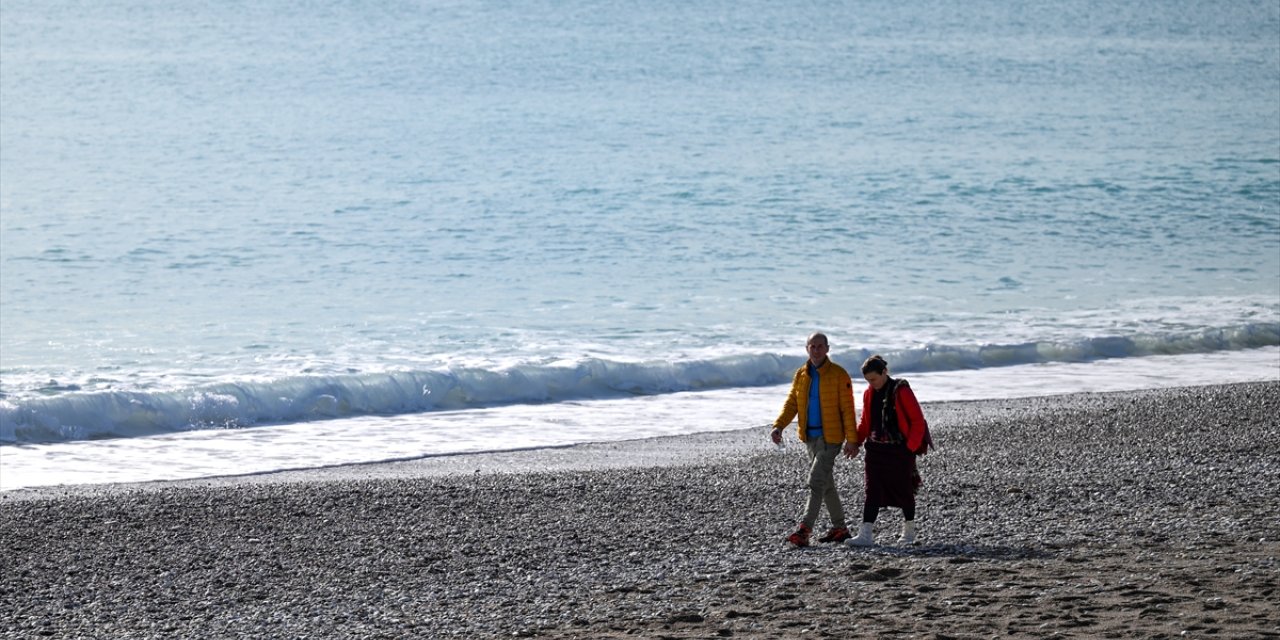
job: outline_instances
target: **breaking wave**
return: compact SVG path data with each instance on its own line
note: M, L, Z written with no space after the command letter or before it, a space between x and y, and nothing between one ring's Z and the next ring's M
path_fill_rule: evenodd
M220 383L173 391L69 391L55 396L0 400L0 443L17 444L143 436L204 429L227 429L366 415L394 415L529 403L546 403L786 383L803 361L802 355L762 353L685 361L621 362L595 358L564 364L514 366L494 369L466 368L339 375L285 377L272 380ZM1069 342L969 345L930 344L898 349L879 349L897 373L975 369L1037 363L1069 362L1248 349L1280 345L1280 323L1261 323L1172 334L1098 337ZM874 351L842 352L837 359L852 370Z

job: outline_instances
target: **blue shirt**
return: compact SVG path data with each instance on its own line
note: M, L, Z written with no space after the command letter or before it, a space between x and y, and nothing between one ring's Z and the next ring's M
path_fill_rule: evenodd
M821 411L820 384L820 377L817 368L810 361L807 365L807 370L811 380L808 402L807 423L807 436L812 437L819 437L823 435Z

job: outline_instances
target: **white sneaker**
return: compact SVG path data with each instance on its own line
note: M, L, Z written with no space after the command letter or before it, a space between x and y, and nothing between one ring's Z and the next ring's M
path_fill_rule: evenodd
M915 521L905 521L903 527L902 533L898 541L900 545L913 545L916 543L917 531Z
M865 547L874 545L873 524L865 522L860 525L858 536L850 538L845 541L846 545L857 547Z

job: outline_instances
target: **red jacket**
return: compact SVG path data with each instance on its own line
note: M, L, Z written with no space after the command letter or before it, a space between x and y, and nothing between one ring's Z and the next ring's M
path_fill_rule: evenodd
M914 453L923 454L927 448L928 426L916 397L905 380L898 380L895 389L894 406L898 426L906 440L906 447ZM871 424L868 408L871 406L874 389L870 385L864 390L862 412L857 429L858 444L862 444L870 436Z

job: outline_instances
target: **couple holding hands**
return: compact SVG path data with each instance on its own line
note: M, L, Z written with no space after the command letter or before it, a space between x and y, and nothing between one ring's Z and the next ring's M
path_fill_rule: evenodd
M874 545L873 525L881 508L894 507L902 509L904 521L900 544L915 544L915 494L921 483L915 459L933 445L920 405L906 381L890 378L888 364L879 354L866 359L860 371L869 384L864 393L861 420L856 420L851 378L845 369L828 359L829 342L825 334L815 333L807 340L808 361L796 371L790 392L778 418L774 421L771 439L780 444L784 428L798 417L798 436L807 447L810 466L808 480L810 490L801 524L786 540L797 547L808 546L815 522L824 503L832 522L832 528L817 541L843 543L853 546ZM856 456L865 447L865 500L860 528L855 537L849 530L834 478L834 464L841 450L848 459Z

